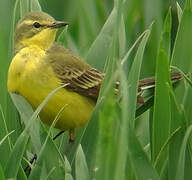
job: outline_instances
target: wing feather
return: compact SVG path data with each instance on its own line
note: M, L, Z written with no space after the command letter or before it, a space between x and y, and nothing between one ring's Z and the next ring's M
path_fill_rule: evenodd
M68 90L76 92L80 94L91 98L95 100L97 100L102 80L103 80L104 76L104 74L93 68L89 66L89 65L79 58L75 56L69 51L63 47L55 43L47 52L46 60L48 60L52 67L56 75L61 81L63 84L67 84L68 85L64 87L68 89Z

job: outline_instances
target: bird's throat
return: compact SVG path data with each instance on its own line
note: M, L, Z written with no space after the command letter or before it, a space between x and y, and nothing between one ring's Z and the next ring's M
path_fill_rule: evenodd
M45 51L50 47L55 40L57 30L55 29L45 29L43 30L37 34L30 38L25 38L17 42L16 41L15 47L15 51L16 53L22 49L26 47L35 46L36 46L41 49Z

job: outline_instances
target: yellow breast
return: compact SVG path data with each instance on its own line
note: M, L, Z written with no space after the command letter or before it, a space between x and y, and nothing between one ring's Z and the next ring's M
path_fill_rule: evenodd
M23 48L20 52L16 54L11 63L9 68L8 77L8 92L16 92L24 96L34 109L38 107L41 102L46 98L48 94L56 88L61 86L61 82L55 75L50 64L43 59L44 56L46 56L45 51L35 46L29 46L31 47ZM85 124L89 120L95 105L95 102L90 99L79 94L62 88L51 98L41 111L40 116L43 121L48 124L51 124L54 119L62 108L65 107L63 110L59 120L56 125L56 127L62 130L72 129L80 126Z

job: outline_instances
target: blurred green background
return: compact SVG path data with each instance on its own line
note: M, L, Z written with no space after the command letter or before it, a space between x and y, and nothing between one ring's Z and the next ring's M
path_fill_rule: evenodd
M28 160L34 153L38 153L39 160L34 168L29 179L40 179L40 175L46 179L63 178L71 180L71 175L78 180L87 179L91 176L97 179L141 179L190 180L192 176L191 168L192 164L192 142L190 135L192 129L191 122L191 102L192 92L188 83L180 83L175 95L170 84L169 73L170 62L185 72L191 72L192 48L192 13L190 1L178 0L179 7L174 0L64 0L39 0L42 11L49 13L57 20L68 21L70 25L66 31L61 31L57 40L100 71L107 72L106 78L104 82L100 100L87 128L78 130L76 143L69 155L64 160L62 155L66 149L68 134L66 134L54 143L47 135L48 129L44 130L42 125L37 123L36 129L27 133L25 126L32 113L26 102L18 97L12 96L23 120L21 122L17 111L11 100L6 88L8 66L13 56L12 44L13 36L13 29L21 14L25 14L27 2L33 2L37 5L37 0L0 0L0 128L0 180L5 174L6 178L27 179L23 170L26 166ZM137 85L138 78L156 76L157 84L154 100L154 106L135 120L136 107ZM115 79L113 75L117 71L121 82L123 99L121 103L117 103L111 90ZM123 59L136 40L145 31L143 36L128 56L122 69L118 69L115 63ZM9 139L5 135L14 130ZM48 176L54 166L56 168L55 172ZM181 15L186 2L184 16ZM82 148L75 149L81 142ZM46 169L39 168L43 164ZM113 9L118 10L116 15ZM27 141L29 135L31 141ZM18 153L16 158L14 153ZM40 136L35 137L36 133Z

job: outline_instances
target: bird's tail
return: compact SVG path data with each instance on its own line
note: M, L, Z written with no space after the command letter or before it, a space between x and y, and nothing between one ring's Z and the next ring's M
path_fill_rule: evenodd
M139 81L138 90L141 91L147 89L154 88L155 86L155 78L153 77L151 78L146 78ZM177 72L172 72L171 75L171 80L173 84L179 81L183 78L183 75L181 73Z
M140 104L144 104L145 103L144 101L144 97L142 96L142 92L145 90L153 90L155 86L155 78L153 77L151 78L146 78L139 81L138 90L137 102ZM171 75L171 81L173 85L180 81L183 77L183 75L181 73L177 72L172 72Z

